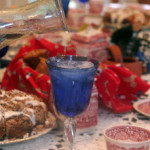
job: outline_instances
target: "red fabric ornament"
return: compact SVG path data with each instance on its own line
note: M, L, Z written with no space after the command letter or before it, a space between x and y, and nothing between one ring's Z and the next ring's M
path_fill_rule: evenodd
M23 60L23 58L29 51L41 49L47 49L49 52L49 57L60 55L74 55L76 54L75 49L76 48L72 45L66 48L63 46L59 44L55 44L48 41L44 39L38 39L34 38L27 42L27 44L21 47L16 57L12 60L8 66L3 78L2 82L1 87L6 90L18 89L26 92L32 94L34 94L41 97L48 106L49 104L49 93L51 89L51 85L49 76L47 75L41 74L32 69L31 67L27 66Z
M95 83L98 90L100 96L103 102L106 106L114 111L114 112L119 113L126 112L132 109L133 108L131 104L131 102L135 100L140 96L144 94L150 87L150 85L143 80L139 77L127 69L121 66L115 65L110 65L106 66L102 65L99 69L102 70L99 72L101 72L97 77L97 79Z

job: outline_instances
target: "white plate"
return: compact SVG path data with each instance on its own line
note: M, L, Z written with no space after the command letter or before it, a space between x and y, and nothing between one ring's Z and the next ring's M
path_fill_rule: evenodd
M144 100L140 100L134 103L133 106L135 110L144 115L148 117L150 117L150 99L146 99ZM149 112L147 111L145 110L149 110Z
M32 136L22 139L6 140L0 141L0 146L4 145L13 144L26 141L30 140L35 139L46 134L52 130L55 126L56 122L54 122L52 126L53 127L51 127L47 129L43 129L43 131L41 131L38 133Z

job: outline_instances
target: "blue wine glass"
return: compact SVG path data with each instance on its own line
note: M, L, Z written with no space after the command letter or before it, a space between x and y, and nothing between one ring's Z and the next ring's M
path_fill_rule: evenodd
M48 58L46 61L49 70L50 80L51 78L52 89L54 104L56 108L66 119L64 122L65 130L65 134L70 144L72 150L73 140L75 135L76 129L76 122L74 118L76 116L82 113L86 109L88 105L90 100L91 92L93 85L94 79L99 62L97 60L90 58L79 56L72 56L68 55L70 56L59 56Z

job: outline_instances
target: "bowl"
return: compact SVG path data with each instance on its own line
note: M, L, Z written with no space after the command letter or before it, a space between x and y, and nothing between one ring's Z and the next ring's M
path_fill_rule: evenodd
M104 64L109 65L115 65L119 64L123 66L124 67L125 67L130 71L140 77L142 74L142 69L141 64L137 59L136 57L123 57L122 54L120 47L116 45L111 45L108 49L112 55L113 56L104 59L103 62Z
M141 127L129 125L118 125L120 126L116 126L108 127L108 128L104 130L104 135L106 143L107 149L108 150L149 150L150 146L150 131L148 129Z
M103 61L104 64L109 65L115 65L119 64L126 68L133 73L140 77L142 74L142 68L140 63L136 58L132 57L125 57L127 58L123 58L123 62L117 62L113 60L115 59L111 58L108 58L104 60Z

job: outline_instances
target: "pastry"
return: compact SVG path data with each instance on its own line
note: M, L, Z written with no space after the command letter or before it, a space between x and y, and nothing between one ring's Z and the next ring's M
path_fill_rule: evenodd
M37 50L33 50L29 52L25 55L23 59L24 59L24 60L28 65L34 69L35 69L38 64L40 61L40 59L38 58L42 57L47 58L48 56L48 51L45 49L35 49Z
M40 57L40 61L36 67L36 69L35 70L40 73L47 75L49 75L48 68L46 63L46 59L42 57Z
M24 92L17 90L12 90L8 91L0 90L0 131L1 129L0 136L0 140L11 139L20 139L28 137L38 133L39 132L45 129L53 126L55 119L52 114L48 111L46 104L42 101L42 99L34 95L28 94Z

